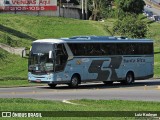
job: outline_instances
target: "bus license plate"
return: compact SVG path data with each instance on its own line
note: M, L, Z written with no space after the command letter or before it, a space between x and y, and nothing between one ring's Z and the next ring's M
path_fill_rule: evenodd
M38 79L35 81L39 83L42 81Z

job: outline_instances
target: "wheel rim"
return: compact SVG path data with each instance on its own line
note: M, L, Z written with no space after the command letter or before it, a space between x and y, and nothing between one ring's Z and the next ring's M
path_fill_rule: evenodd
M127 76L127 80L126 78L127 82L128 83L132 83L133 79L132 75L130 74L128 75Z
M78 84L78 79L77 78L73 78L72 81L72 86L77 86Z

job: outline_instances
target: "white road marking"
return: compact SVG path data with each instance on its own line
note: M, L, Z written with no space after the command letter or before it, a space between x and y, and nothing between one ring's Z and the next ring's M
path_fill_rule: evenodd
M71 102L67 100L62 100L63 103L75 105L86 106L84 105L83 105Z

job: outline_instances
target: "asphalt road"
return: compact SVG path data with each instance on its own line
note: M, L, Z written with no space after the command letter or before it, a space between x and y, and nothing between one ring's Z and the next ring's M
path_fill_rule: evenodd
M147 10L151 11L156 15L160 16L160 9L157 9L152 7L150 8L145 6L144 9Z
M113 85L109 86L107 86L101 83L92 83L79 86L77 89L72 89L67 86L63 85L60 85L58 86L54 89L52 89L47 86L27 87L6 88L0 88L0 98L31 98L35 99L52 100L59 100L64 101L62 100L81 99L92 99L101 100L99 99L108 100L114 99L119 100L133 100L152 101L160 101L160 79L156 79L158 80L154 80L140 81L135 83L131 85L122 85L118 83L114 83Z

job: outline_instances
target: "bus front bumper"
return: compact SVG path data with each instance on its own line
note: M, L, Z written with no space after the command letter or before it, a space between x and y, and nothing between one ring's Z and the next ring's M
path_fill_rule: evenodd
M53 74L37 75L33 74L29 72L28 75L28 80L29 82L40 83L46 83L50 84L53 83L53 78L54 78Z

